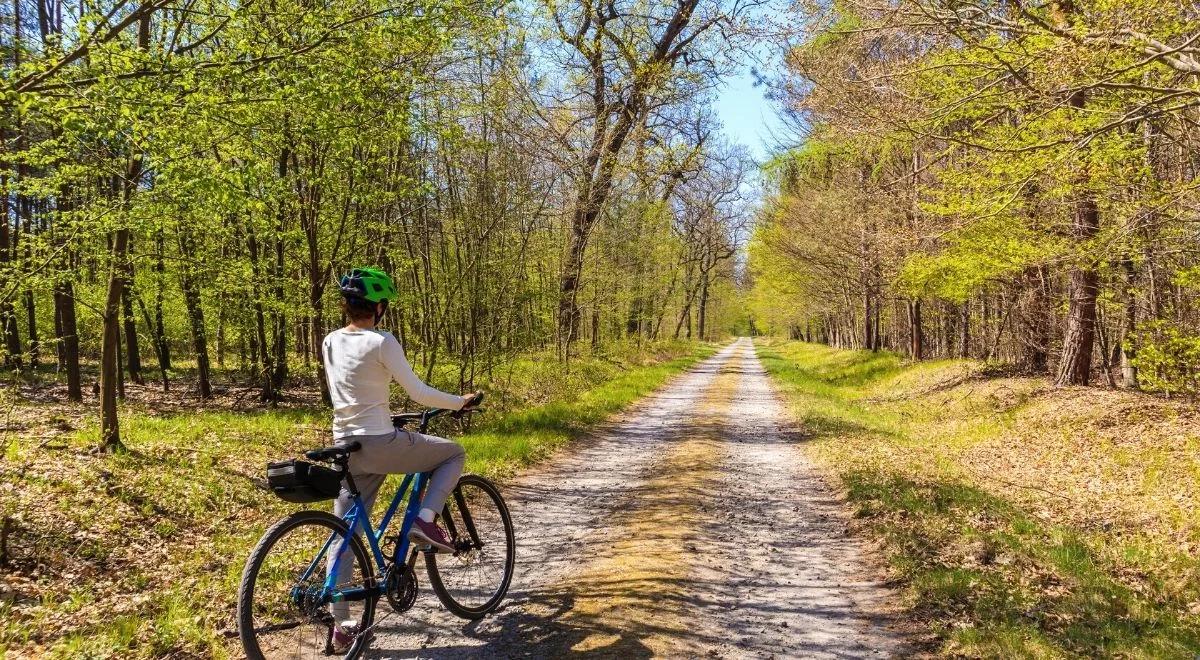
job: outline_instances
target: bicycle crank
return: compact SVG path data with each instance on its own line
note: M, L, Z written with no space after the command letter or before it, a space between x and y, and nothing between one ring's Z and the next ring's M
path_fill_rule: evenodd
M418 583L415 573L410 565L399 565L393 564L388 572L386 584L386 595L390 606L396 613L402 613L410 609L415 603L418 592Z

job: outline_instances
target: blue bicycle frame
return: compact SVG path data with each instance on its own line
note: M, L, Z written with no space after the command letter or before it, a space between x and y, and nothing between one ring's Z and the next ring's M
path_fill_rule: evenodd
M355 495L353 506L342 518L347 524L351 534L343 537L322 588L321 600L326 603L365 600L370 594L383 595L387 583L382 579L387 569L387 562L380 547L380 543L406 494L411 490L411 496L405 511L396 548L392 561L397 563L408 554L410 544L408 534L420 509L422 488L428 475L421 473L405 475L377 530L372 529L368 512L359 495ZM341 563L350 550L350 540L360 527L367 539L379 579L376 585L364 585L344 590L337 589L336 580ZM304 584L322 564L322 560L339 534L334 532L297 583Z
M379 545L406 494L411 492L392 561L397 564L408 555L410 548L408 535L421 507L423 488L428 477L427 473L406 474L377 530L372 529L368 512L359 495L355 494L352 508L341 518L348 524L349 534L342 541L324 582L320 595L321 603L364 600L371 595L384 595L386 587L387 562ZM349 551L350 540L361 527L376 565L377 584L360 586L344 590L337 589L336 580L342 560ZM452 412L444 409L431 409L421 413L409 413L392 416L393 425L400 429L408 422L419 422L417 432L424 432L430 420L443 413ZM306 583L319 567L338 535L335 531L330 537L304 573L293 590L293 598L299 600L303 590L299 585ZM474 538L475 533L467 519L468 528ZM353 484L352 477L346 476Z

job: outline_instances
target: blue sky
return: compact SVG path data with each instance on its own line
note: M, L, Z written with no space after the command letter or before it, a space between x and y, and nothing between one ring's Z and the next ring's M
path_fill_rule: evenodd
M776 141L772 133L779 134L781 122L771 102L765 96L767 90L765 86L754 87L754 79L749 67L745 67L737 75L726 80L722 89L718 91L715 106L716 113L724 126L724 132L732 142L744 144L759 162L767 158Z

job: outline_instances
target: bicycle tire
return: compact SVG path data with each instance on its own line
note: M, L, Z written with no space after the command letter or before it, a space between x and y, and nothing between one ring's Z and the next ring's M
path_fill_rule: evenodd
M469 568L472 562L478 565L484 549L474 549L454 555L430 552L426 554L426 565L431 587L443 605L456 616L469 620L478 620L497 608L510 586L515 565L515 538L510 513L497 487L485 478L475 475L464 475L460 479L443 512L443 523L455 529L455 542L465 541L468 533L458 505L473 500L465 509L477 524L493 514L498 518L503 535L502 539L495 538L494 520L485 549L500 543L503 554L496 563L502 571L494 590L482 603L468 603L461 595L455 596L455 587L447 584L447 577L453 577L459 568ZM489 503L494 507L494 511L486 511L480 506Z
M259 639L261 629L255 629L255 591L264 562L271 556L271 550L291 533L303 527L311 527L318 533L312 538L321 538L321 532L314 528L322 528L326 540L332 532L344 536L350 532L347 523L329 513L318 511L301 511L278 521L267 530L247 559L240 582L237 607L238 630L244 651L250 660L267 660L274 656L265 654ZM366 648L371 637L369 629L373 622L379 594L370 594L362 601L363 611L359 629L369 632L359 635L342 657L347 660L357 658ZM351 536L351 548L363 585L374 585L374 568L364 543L358 534ZM310 563L322 546L316 545L310 554L298 555L309 559L301 559L297 565ZM315 572L322 584L325 578L324 564ZM313 657L329 658L322 651L312 653ZM280 624L279 631L285 631L288 624ZM299 628L307 624L299 623L292 628ZM296 618L309 615L300 612ZM292 652L287 657L297 657ZM301 547L306 539L301 539Z

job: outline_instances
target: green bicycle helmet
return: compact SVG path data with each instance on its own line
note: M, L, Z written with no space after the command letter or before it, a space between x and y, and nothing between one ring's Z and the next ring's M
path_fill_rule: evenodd
M398 295L394 284L391 278L381 270L368 267L356 267L340 279L340 292L347 298L367 301L373 303L386 302L396 299Z

